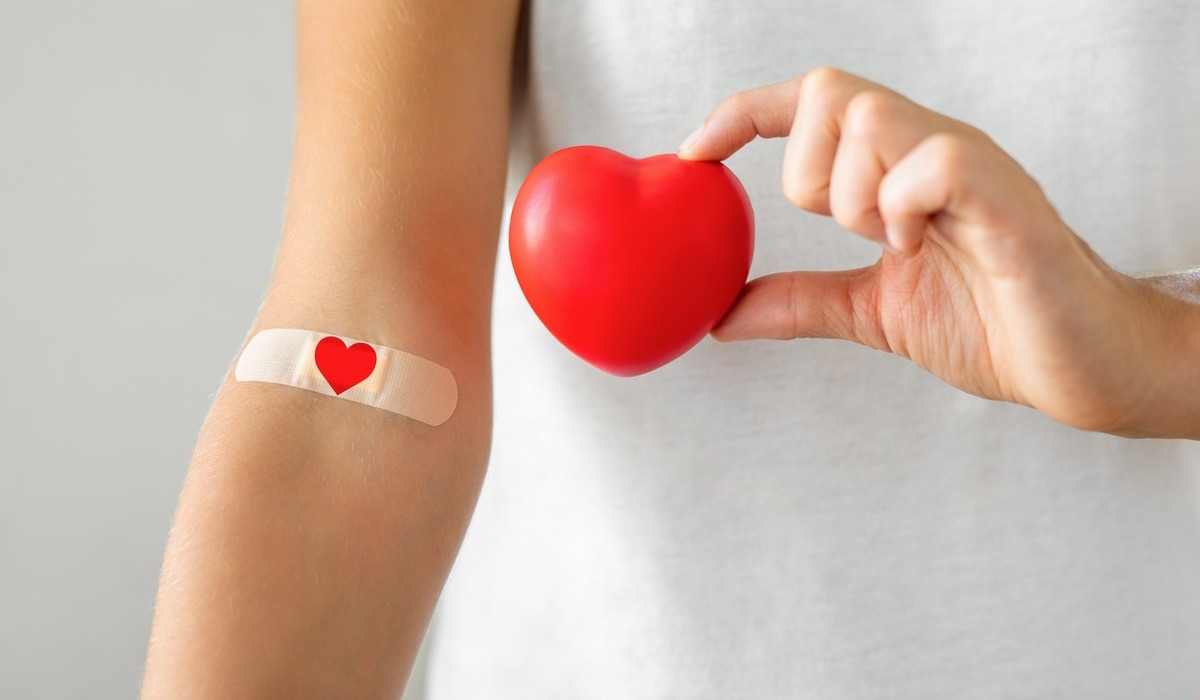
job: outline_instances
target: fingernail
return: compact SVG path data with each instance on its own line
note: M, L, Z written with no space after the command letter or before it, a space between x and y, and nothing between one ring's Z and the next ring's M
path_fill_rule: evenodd
M704 129L704 125L702 124L687 136L680 145L678 151L681 152L685 151L697 142L699 141Z
M893 253L899 255L903 254L896 244L896 236L894 231L890 228L885 226L884 232L885 236L885 240L884 244L887 249Z

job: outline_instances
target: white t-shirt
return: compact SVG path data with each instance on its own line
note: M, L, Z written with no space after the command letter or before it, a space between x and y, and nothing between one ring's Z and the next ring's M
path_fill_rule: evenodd
M514 281L505 239L501 244L494 317L495 433L492 460L476 513L433 625L427 691L433 700L604 698L1141 698L1193 700L1200 696L1200 514L1196 484L1200 445L1184 441L1130 440L1072 430L1026 408L967 396L897 357L836 340L718 344L709 338L676 362L642 377L617 379L592 368L560 346L533 315ZM517 130L510 198L531 162L563 146L598 143L638 157L672 151L723 96L829 64L856 72L985 130L1037 178L1069 225L1121 271L1169 270L1200 264L1200 4L1194 0L978 0L762 0L534 0L530 9L527 89ZM779 193L784 140L753 143L727 162L750 192L758 222L753 276L788 269L835 269L872 263L879 249L822 218L793 209Z

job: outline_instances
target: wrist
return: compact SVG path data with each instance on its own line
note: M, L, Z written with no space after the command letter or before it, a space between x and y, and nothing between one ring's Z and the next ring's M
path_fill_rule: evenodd
M1129 413L1126 429L1116 432L1123 435L1141 437L1200 439L1200 312L1200 304L1195 303L1200 297L1171 276L1144 278L1128 277L1140 324L1134 330L1142 335L1144 354L1130 360L1138 364L1140 371L1133 374L1139 378L1138 400Z

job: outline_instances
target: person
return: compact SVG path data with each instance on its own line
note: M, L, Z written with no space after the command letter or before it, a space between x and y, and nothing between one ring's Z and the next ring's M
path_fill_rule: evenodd
M297 2L298 123L282 246L254 328L312 328L402 349L450 368L460 388L456 412L440 427L293 388L225 379L200 436L168 544L147 657L143 697L395 697L404 686L431 616L429 698L750 697L1194 698L1200 690L1200 543L1195 475L1200 453L1200 273L1135 274L1197 265L1200 68L1194 49L1200 7L1183 3L858 3L601 0L556 3L509 0ZM726 161L748 186L759 223L754 278L713 334L717 340L824 338L794 343L706 341L670 365L637 379L610 378L571 356L536 322L497 247L506 197L536 158L564 146L596 142L636 156L662 152L705 112L703 127L679 149L680 158Z

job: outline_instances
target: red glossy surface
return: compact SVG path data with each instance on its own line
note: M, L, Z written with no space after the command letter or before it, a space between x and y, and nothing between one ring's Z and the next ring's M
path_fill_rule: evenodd
M580 358L609 373L626 377L651 371L675 359L699 342L725 314L746 282L753 251L753 215L747 194L733 173L720 163L683 161L672 154L634 160L606 147L578 146L554 152L539 163L524 182L515 200L510 227L510 252L517 279L533 310L553 335Z

